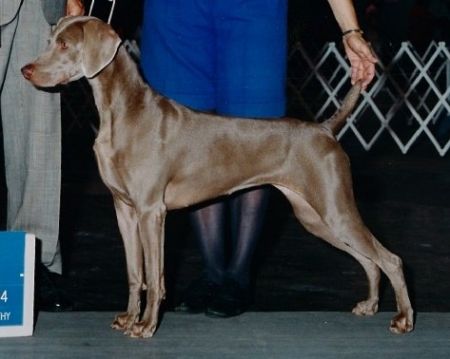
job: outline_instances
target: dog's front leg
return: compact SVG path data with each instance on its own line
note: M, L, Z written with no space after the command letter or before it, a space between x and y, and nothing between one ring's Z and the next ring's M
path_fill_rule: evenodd
M139 337L144 338L153 336L157 326L160 303L165 297L164 268L164 230L166 211L166 207L162 204L156 206L145 212L140 214L139 219L139 232L143 247L144 257L145 278L147 286L147 290L146 297L147 301L145 310L141 321L134 324L127 333L132 337Z
M119 228L121 233L124 245L126 259L129 291L128 307L126 312L118 314L111 326L115 329L120 330L129 330L136 321L138 321L140 313L140 298L143 287L143 252L138 230L138 220L135 208L114 197L114 201Z

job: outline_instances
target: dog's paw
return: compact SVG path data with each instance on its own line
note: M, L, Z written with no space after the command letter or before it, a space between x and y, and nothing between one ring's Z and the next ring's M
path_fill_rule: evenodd
M390 326L390 331L393 333L398 334L402 334L407 333L412 331L414 327L412 316L408 316L402 313L400 313L394 317L391 321Z
M371 316L377 313L378 309L378 300L365 300L367 301L362 301L360 302L353 308L352 313L359 316Z
M112 324L111 325L112 328L117 330L124 331L130 328L135 323L137 319L137 315L130 315L130 314L126 312L116 315L116 316Z
M148 324L142 321L136 323L129 328L125 333L127 335L131 337L132 338L148 338L152 337L155 332L156 328L156 324Z

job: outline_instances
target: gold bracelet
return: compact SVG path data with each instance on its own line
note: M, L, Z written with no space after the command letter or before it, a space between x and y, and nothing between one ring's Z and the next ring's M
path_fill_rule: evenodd
M345 36L354 32L359 33L361 35L365 34L364 33L361 29L349 29L342 33L342 37L346 37Z

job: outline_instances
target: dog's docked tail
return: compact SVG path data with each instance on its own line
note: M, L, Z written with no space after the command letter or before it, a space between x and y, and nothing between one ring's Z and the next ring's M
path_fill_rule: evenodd
M362 90L361 82L357 82L349 91L345 97L341 106L331 117L322 123L325 126L335 135L337 134L339 130L343 127L348 117L353 110L359 98L359 96Z

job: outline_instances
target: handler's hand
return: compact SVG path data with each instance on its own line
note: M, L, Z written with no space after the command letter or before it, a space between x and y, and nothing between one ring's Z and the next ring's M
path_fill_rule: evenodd
M67 0L66 11L66 16L79 16L84 14L84 7L83 0Z
M375 64L377 63L377 59L374 54L370 46L360 34L356 33L352 33L345 36L344 35L343 42L346 54L351 65L351 81L353 85L358 81L362 81L362 88L365 90L374 77L375 73Z

